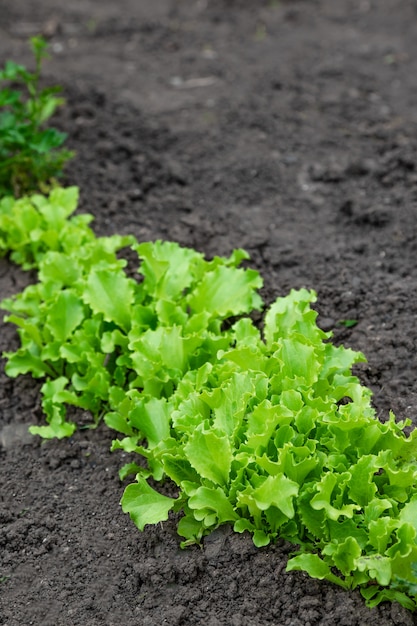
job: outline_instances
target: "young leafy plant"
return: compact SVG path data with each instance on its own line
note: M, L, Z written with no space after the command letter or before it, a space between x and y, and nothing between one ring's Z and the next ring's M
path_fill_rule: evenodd
M200 542L202 537L224 523L231 523L237 532L250 531L258 548L280 537L300 546L298 554L289 560L287 570L303 570L315 578L326 579L347 589L359 587L371 607L384 600L396 600L411 610L416 607L417 497L415 487L417 476L417 430L407 437L402 430L410 422L396 423L393 414L385 425L378 421L370 402L371 394L350 371L353 364L365 360L362 354L328 343L329 336L315 325L316 314L309 306L316 294L301 289L275 301L265 316L264 338L248 319L242 319L232 326L234 340L230 349L219 353L218 360L186 374L170 398L144 400L127 412L125 399L106 422L126 436L113 442L113 448L137 453L148 462L122 469L122 476L133 470L137 481L126 488L122 501L123 510L129 513L138 528L167 519L170 510L183 512L177 528L186 545ZM155 491L147 482L148 477L158 480L168 477L177 485L178 496L172 499Z
M67 135L51 127L46 127L46 123L60 105L64 103L63 99L56 95L61 91L60 87L40 87L40 80L42 64L47 57L47 43L41 36L31 38L30 43L35 59L35 70L31 73L24 66L8 60L0 74L0 197L9 194L21 196L29 192L47 189L56 177L60 176L65 164L74 154L62 147Z
M1 306L12 314L5 318L17 325L22 347L15 353L6 353L8 375L13 376L29 372L36 377L47 378L41 390L48 426L32 427L32 432L47 437L62 437L72 433L76 425L66 421L65 404L75 405L91 412L96 421L113 397L132 391L142 397L169 397L186 371L216 358L217 350L229 348L232 333L221 325L229 318L260 307L262 301L256 291L263 284L257 272L238 268L248 254L236 250L230 258L217 257L207 262L201 254L173 243L136 243L132 237L95 237L88 226L90 215L80 215L67 219L76 207L77 189L53 189L48 199L38 194L17 200L6 198L0 203L0 253L11 252L11 258L26 268L38 267L39 283L30 286L17 296L3 301ZM139 270L142 280L138 281L128 277L124 270L127 261L115 253L131 244L142 260Z
M90 215L70 217L77 204L77 189L55 189L48 198L40 195L0 201L0 251L27 268L37 268L39 281L15 297L2 301L10 322L17 325L22 347L7 355L6 372L11 376L29 372L44 379L42 402L48 425L32 427L31 431L44 437L70 436L77 425L66 419L66 404L90 411L93 426L103 414L105 423L120 435L111 448L137 454L140 459L122 468L121 477L137 475L123 495L122 506L139 529L166 520L170 511L180 513L178 528L184 546L197 542L221 524L232 524L235 532L251 532L255 546L262 547L281 536L299 547L286 569L300 570L348 589L359 588L370 607L389 599L413 610L417 607L417 430L405 435L409 420L398 424L392 414L386 423L379 422L371 403L371 393L352 373L352 365L365 359L362 354L330 343L331 333L324 333L316 324L317 313L310 308L316 294L303 288L275 301L265 313L262 334L247 314L263 305L257 292L263 282L256 271L239 268L247 253L238 249L228 258L205 260L202 254L170 242L138 243L131 237L96 237L88 225ZM126 275L122 248L129 246L138 254L138 277ZM176 496L161 495L147 480L172 480Z

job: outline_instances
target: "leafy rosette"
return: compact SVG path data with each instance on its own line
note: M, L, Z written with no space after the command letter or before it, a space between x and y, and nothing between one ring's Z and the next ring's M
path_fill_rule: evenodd
M11 258L26 269L37 268L39 281L15 297L3 300L2 307L11 314L5 319L17 325L21 346L16 352L4 354L7 359L6 372L10 376L28 373L46 379L42 389L42 404L49 426L33 426L30 432L47 437L63 437L71 434L77 425L66 420L66 404L79 407L93 415L93 425L121 396L126 404L151 398L169 397L186 372L216 359L217 351L231 346L232 331L223 328L227 319L261 308L262 300L257 292L263 283L257 271L238 267L249 255L238 249L228 258L217 257L207 262L202 254L170 242L138 243L130 236L96 237L88 226L91 216L79 215L69 218L77 205L78 189L55 189L48 198L36 195L15 201L7 197L0 205L0 251L11 252ZM132 246L139 256L140 264L135 278L127 276L123 250ZM120 425L117 415L108 415L106 419L111 426Z
M130 436L115 442L112 447L135 451L147 459L147 468L129 467L137 472L136 482L127 487L121 503L139 528L167 519L170 510L182 511L177 528L186 545L194 543L223 523L231 523L237 532L250 531L258 548L280 537L299 545L299 553L288 562L288 570L303 569L316 578L327 579L348 589L360 586L370 605L395 599L411 609L415 605L417 545L416 435L404 436L405 423L397 424L393 416L384 424L378 421L370 402L371 394L351 372L352 365L365 359L363 355L342 347L335 347L316 325L316 312L309 308L316 295L302 289L276 301L266 314L263 339L250 320L244 318L233 325L234 347L219 352L217 361L188 372L169 399L161 398L143 402L135 417ZM178 496L172 499L156 492L147 482L149 475L158 480L168 476L177 486Z

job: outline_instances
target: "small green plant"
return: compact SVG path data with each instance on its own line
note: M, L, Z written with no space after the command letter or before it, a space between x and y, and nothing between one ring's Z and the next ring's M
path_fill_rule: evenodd
M40 77L43 60L47 58L47 43L40 35L30 39L31 48L35 58L35 69L32 74L24 66L8 60L0 74L0 196L9 195L21 196L29 192L48 189L53 183L55 178L60 176L64 165L73 156L72 152L61 148L66 138L66 134L45 125L47 121L65 101L56 95L62 90L59 86L40 88Z
M65 404L82 407L98 419L109 406L110 397L119 397L118 390L141 388L144 396L169 396L186 372L215 359L218 351L229 349L232 332L222 328L223 321L261 307L261 298L256 292L263 283L256 271L237 267L249 255L237 249L228 260L218 257L206 262L203 255L174 243L137 243L134 238L117 236L97 238L88 226L91 216L83 215L70 216L77 206L77 188L55 188L47 198L39 194L15 200L9 196L0 201L0 256L9 253L11 259L25 269L38 268L39 281L14 298L3 300L2 307L11 312L8 320L18 325L22 347L14 354L8 354L7 374L13 376L30 371L33 376L47 379L42 388L43 404L49 426L32 427L31 432L47 437L63 437L72 434L76 426L66 420ZM122 249L131 246L141 259L140 273L144 280L138 282L126 276Z
M8 581L11 577L10 575L0 575L0 583L4 583Z
M358 320L352 319L343 319L338 321L338 326L342 326L346 328L352 328L358 324Z

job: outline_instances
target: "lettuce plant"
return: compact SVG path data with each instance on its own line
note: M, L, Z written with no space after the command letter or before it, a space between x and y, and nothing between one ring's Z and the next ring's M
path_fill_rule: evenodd
M17 325L22 347L17 352L4 354L9 359L5 370L10 377L29 372L34 376L47 378L41 390L48 426L32 427L31 432L47 437L63 437L72 433L76 425L66 421L65 404L77 406L91 412L96 423L109 400L131 391L142 396L169 397L185 372L215 359L218 350L229 348L232 331L222 328L227 319L260 307L262 301L256 291L263 284L257 272L238 268L247 253L237 250L227 259L216 257L210 262L197 252L169 242L138 243L131 237L116 236L96 238L88 226L90 215L80 215L67 219L76 207L77 189L54 189L48 198L36 195L15 201L6 197L0 204L0 254L9 251L12 259L26 268L38 267L39 282L30 286L17 296L3 301L2 307L10 312L7 320ZM129 244L140 255L139 281L127 276L122 251Z
M396 423L393 414L387 423L378 422L370 402L371 394L350 371L353 364L365 359L361 354L329 343L329 336L315 325L316 314L309 306L316 294L302 289L276 301L266 313L263 339L250 320L242 319L233 326L233 348L219 353L218 360L187 373L169 400L152 398L125 416L124 427L118 430L129 436L115 441L112 448L134 451L147 460L147 468L136 467L136 482L126 488L121 504L139 528L167 519L169 510L182 511L177 530L187 544L194 543L223 523L231 523L237 532L250 531L258 548L280 537L300 546L297 555L289 560L287 570L305 570L313 577L326 579L345 588L359 587L371 606L383 600L396 600L409 608L415 608L417 542L417 497L415 486L417 475L417 430L407 437L402 430L410 422ZM177 485L178 497L169 498L156 492L147 482L149 475L158 480L167 476ZM111 417L109 426L118 426Z

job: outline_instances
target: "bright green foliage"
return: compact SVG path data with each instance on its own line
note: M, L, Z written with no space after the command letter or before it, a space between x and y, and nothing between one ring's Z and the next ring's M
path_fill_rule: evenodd
M3 301L2 307L10 312L7 320L17 325L22 346L14 353L7 354L7 375L14 376L29 372L34 376L48 378L42 388L44 410L49 426L32 427L32 432L47 437L61 437L73 433L75 425L66 421L65 403L91 411L95 423L105 409L122 396L132 424L123 428L129 434L132 428L143 430L152 442L167 436L168 414L152 406L152 398L168 398L187 371L216 358L217 350L230 347L232 332L221 329L222 322L230 316L245 313L260 305L261 301L255 290L262 284L256 272L235 267L248 255L238 251L229 259L216 258L209 262L200 254L171 243L137 244L132 237L96 238L88 225L89 215L69 217L76 207L77 188L54 189L48 198L38 195L15 200L9 197L0 202L0 253L11 252L11 258L26 268L38 267L39 282L15 297ZM233 304L223 306L213 295L209 311L204 310L201 284L214 293L221 274L234 281ZM142 282L129 278L123 270L127 262L116 253L132 245L143 260ZM113 426L114 420L120 425L120 417L110 415L106 418ZM149 409L144 408L145 399L151 401Z
M127 487L121 503L139 529L166 520L170 512L183 512L177 526L185 546L197 542L221 524L231 523L236 532L250 531L256 546L264 546L280 537L298 545L298 552L289 561L287 570L301 570L349 589L359 587L370 607L384 600L396 601L413 610L417 600L417 430L406 436L403 430L410 422L397 423L392 414L386 423L379 422L371 405L371 393L352 373L352 365L365 360L362 354L330 343L331 334L319 330L311 303L316 300L314 292L301 289L275 301L265 313L262 334L246 314L263 304L257 292L262 283L258 273L238 267L247 254L236 250L231 257L207 260L199 253L168 242L138 243L127 237L96 238L88 226L89 216L69 217L76 204L76 190L55 190L48 199L38 196L0 203L0 250L27 267L38 267L39 282L1 305L11 313L7 319L17 325L22 347L7 355L6 372L12 376L27 372L44 379L42 403L49 425L31 429L46 438L71 435L76 425L66 420L66 404L89 410L96 422L103 413L106 424L121 435L111 446L143 457L121 469L121 478L136 474L136 481ZM123 247L132 246L139 256L139 281L126 275ZM163 496L148 483L149 477L156 481L168 478L176 485L176 497Z
M146 457L153 477L168 476L178 485L179 495L171 504L174 511L181 503L184 513L178 528L186 544L200 541L203 536L224 522L233 522L236 532L251 531L256 546L263 546L280 536L300 546L299 555L289 560L288 569L301 569L318 578L334 582L346 588L363 587L365 596L372 605L386 599L396 599L410 608L415 604L417 543L416 446L416 430L407 438L403 433L404 424L397 424L393 416L384 425L378 421L370 404L370 393L351 373L351 366L364 358L359 353L333 346L315 324L316 313L308 307L315 294L301 289L273 303L265 318L264 340L247 319L238 321L232 328L235 338L232 348L219 354L217 362L186 374L168 401L164 400L164 413L171 427L165 438L142 449L139 442L144 433L139 431L113 446L135 451ZM150 470L139 470L137 494L150 488L144 480Z
M100 415L103 402L107 401L109 386L112 380L111 364L106 362L108 355L100 348L104 330L116 328L115 324L106 325L109 303L103 300L103 305L96 304L96 292L106 280L108 273L112 273L117 288L128 285L119 297L113 297L113 312L117 320L125 319L126 295L138 284L126 277L122 269L127 262L117 258L116 252L133 242L129 237L96 238L88 225L91 218L87 214L68 218L76 207L78 192L76 188L61 189L57 188L46 198L40 194L13 201L10 197L0 202L0 254L11 250L11 258L26 268L37 267L39 271L39 282L15 297L2 301L2 307L11 313L6 319L17 325L22 346L14 353L4 355L9 358L6 367L8 375L13 376L29 372L36 377L48 377L42 388L43 404L49 426L33 427L32 431L46 437L62 437L72 433L75 426L66 422L65 402L91 411L96 418ZM111 282L105 286L111 288Z
M168 519L168 513L173 505L173 499L169 498L158 493L149 486L144 478L139 479L138 483L129 485L125 491L123 506L123 511L128 512L138 528L143 531L145 525L151 523L155 523Z
M23 66L9 60L0 72L0 83L4 84L0 90L0 196L11 194L17 196L43 188L62 173L63 166L73 156L72 152L61 148L67 135L44 125L64 100L56 95L62 90L58 87L47 87L41 89L39 85L42 62L47 56L47 42L40 36L31 38L30 43L35 59L35 69L32 74Z
M77 260L70 258L78 247L81 254L85 246L96 242L96 237L88 225L93 218L88 214L78 215L68 219L77 207L79 193L76 187L65 188L55 188L48 197L38 194L16 200L9 196L0 200L0 257L10 253L10 258L25 269L39 268L44 256L48 252L48 257L42 264L40 271L43 280L54 280L64 287L78 279ZM61 252L67 252L67 257L59 256Z

